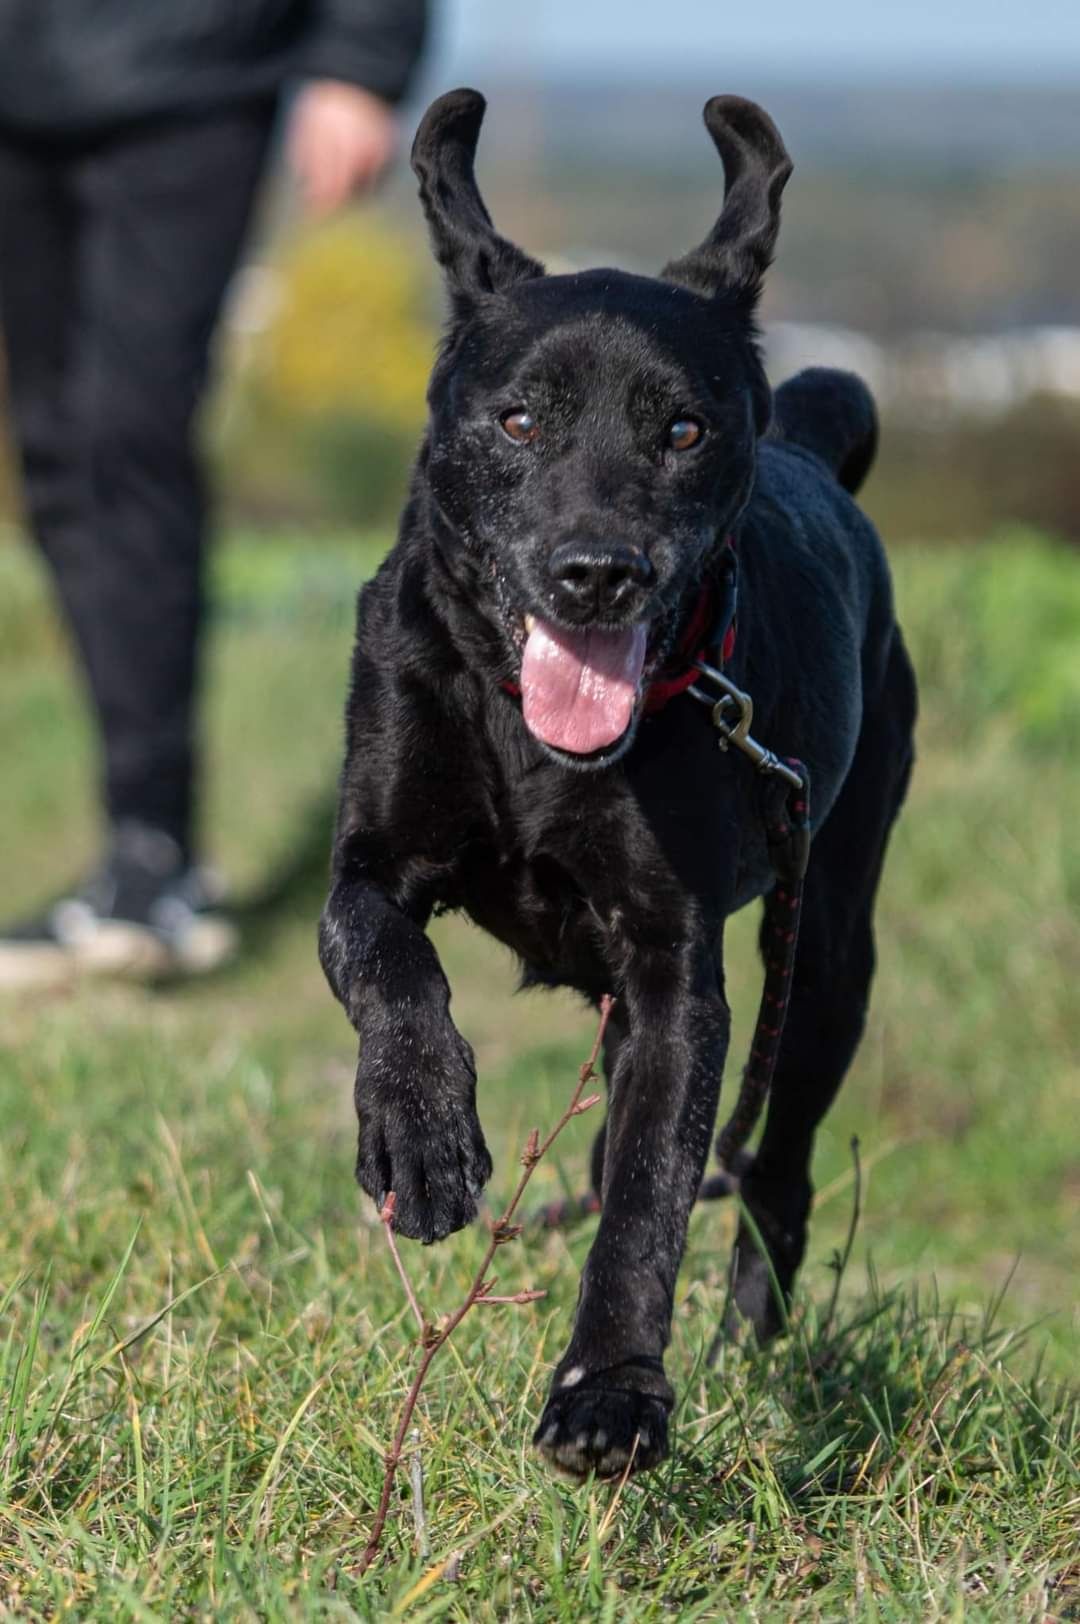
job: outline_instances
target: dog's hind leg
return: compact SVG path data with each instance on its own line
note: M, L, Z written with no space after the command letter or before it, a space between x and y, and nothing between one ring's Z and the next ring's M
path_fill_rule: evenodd
M807 876L790 1005L760 1146L742 1182L742 1197L770 1254L766 1263L745 1220L739 1226L732 1266L735 1307L763 1341L782 1330L793 1281L803 1255L812 1193L809 1172L815 1130L833 1101L858 1046L863 1030L874 966L873 906L890 830L902 802L911 768L915 694L910 665L897 633L879 704L865 715L853 765L837 803L814 840ZM773 1276L785 1301L778 1303Z

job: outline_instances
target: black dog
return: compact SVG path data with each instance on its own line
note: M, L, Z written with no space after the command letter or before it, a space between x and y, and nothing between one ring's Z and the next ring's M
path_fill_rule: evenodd
M861 1037L873 964L872 905L887 838L910 772L915 695L879 539L849 498L874 456L875 412L865 388L846 374L809 372L771 397L756 345L754 306L777 236L780 194L792 167L774 125L756 105L716 97L704 113L727 179L721 216L704 243L651 280L607 270L555 277L495 232L472 174L484 99L465 89L440 98L425 115L412 152L425 210L452 300L452 320L430 383L430 415L397 545L360 597L332 887L320 930L324 971L360 1037L358 1179L376 1202L395 1190L397 1229L429 1243L469 1223L492 1167L476 1112L474 1058L450 1019L448 985L424 928L435 907L460 908L520 955L526 983L570 986L595 1003L609 990L618 998L605 1049L610 1111L592 1160L602 1211L570 1338L536 1434L541 1451L566 1470L612 1472L662 1459L673 1395L662 1366L688 1218L706 1167L730 1029L721 958L725 917L774 886L752 764L720 749L706 710L684 693L655 710L651 699L688 667L687 639L703 602L721 602L733 540L740 570L737 635L727 671L755 700L755 733L808 764L814 791L814 833L790 1011L761 1144L742 1189L785 1295L804 1252L813 1133L835 1094ZM745 1227L737 1240L735 1302L763 1338L780 1328L768 1265Z

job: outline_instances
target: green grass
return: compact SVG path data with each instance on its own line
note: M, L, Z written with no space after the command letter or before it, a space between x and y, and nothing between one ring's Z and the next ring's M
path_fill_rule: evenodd
M352 1183L352 1037L314 962L355 580L372 567L380 542L240 537L219 558L217 627L208 677L212 746L208 824L242 901L249 952L237 968L207 984L156 992L102 986L0 1005L0 1604L19 1617L290 1619L1013 1619L1080 1618L1080 1411L1073 1384L1080 1339L1080 1066L1079 609L1076 558L1020 535L982 549L900 551L898 587L924 689L918 774L883 887L878 984L869 1034L816 1154L818 1210L790 1339L764 1354L729 1345L712 1371L704 1357L721 1313L734 1212L717 1205L694 1213L668 1366L681 1396L671 1462L623 1491L551 1480L528 1447L593 1228L525 1239L500 1253L500 1289L546 1288L532 1307L476 1310L436 1367L420 1417L430 1552L414 1552L408 1492L395 1497L383 1558L362 1582L354 1577L412 1356L410 1321L378 1227ZM23 553L0 544L0 897L13 912L76 872L93 850L89 741L39 583ZM482 1112L496 1161L493 1200L508 1192L527 1128L555 1120L589 1044L591 1021L568 1000L512 997L507 956L457 920L435 929L455 987L455 1013L479 1054ZM455 1307L482 1252L479 1232L432 1249L403 1248L431 1313ZM744 1051L758 983L749 916L731 931L737 1055ZM538 1200L581 1182L592 1122L574 1122L534 1182ZM831 1324L827 1309L850 1214L852 1133L866 1168L863 1219ZM438 1573L459 1552L456 1580Z

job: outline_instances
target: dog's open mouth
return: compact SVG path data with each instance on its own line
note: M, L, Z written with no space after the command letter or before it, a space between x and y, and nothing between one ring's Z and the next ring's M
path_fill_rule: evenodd
M618 741L630 726L642 684L648 643L648 628L642 622L617 631L595 626L570 629L527 615L520 681L524 722L534 736L547 745L576 755L590 755Z

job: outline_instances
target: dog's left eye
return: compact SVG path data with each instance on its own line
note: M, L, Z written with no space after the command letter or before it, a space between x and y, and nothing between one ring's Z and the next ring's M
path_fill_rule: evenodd
M687 450L699 441L703 432L701 424L691 418L679 418L672 423L668 430L668 444L671 449L678 452Z
M502 428L509 438L520 444L526 444L535 440L539 434L539 426L531 414L526 411L519 410L507 414L500 419Z

